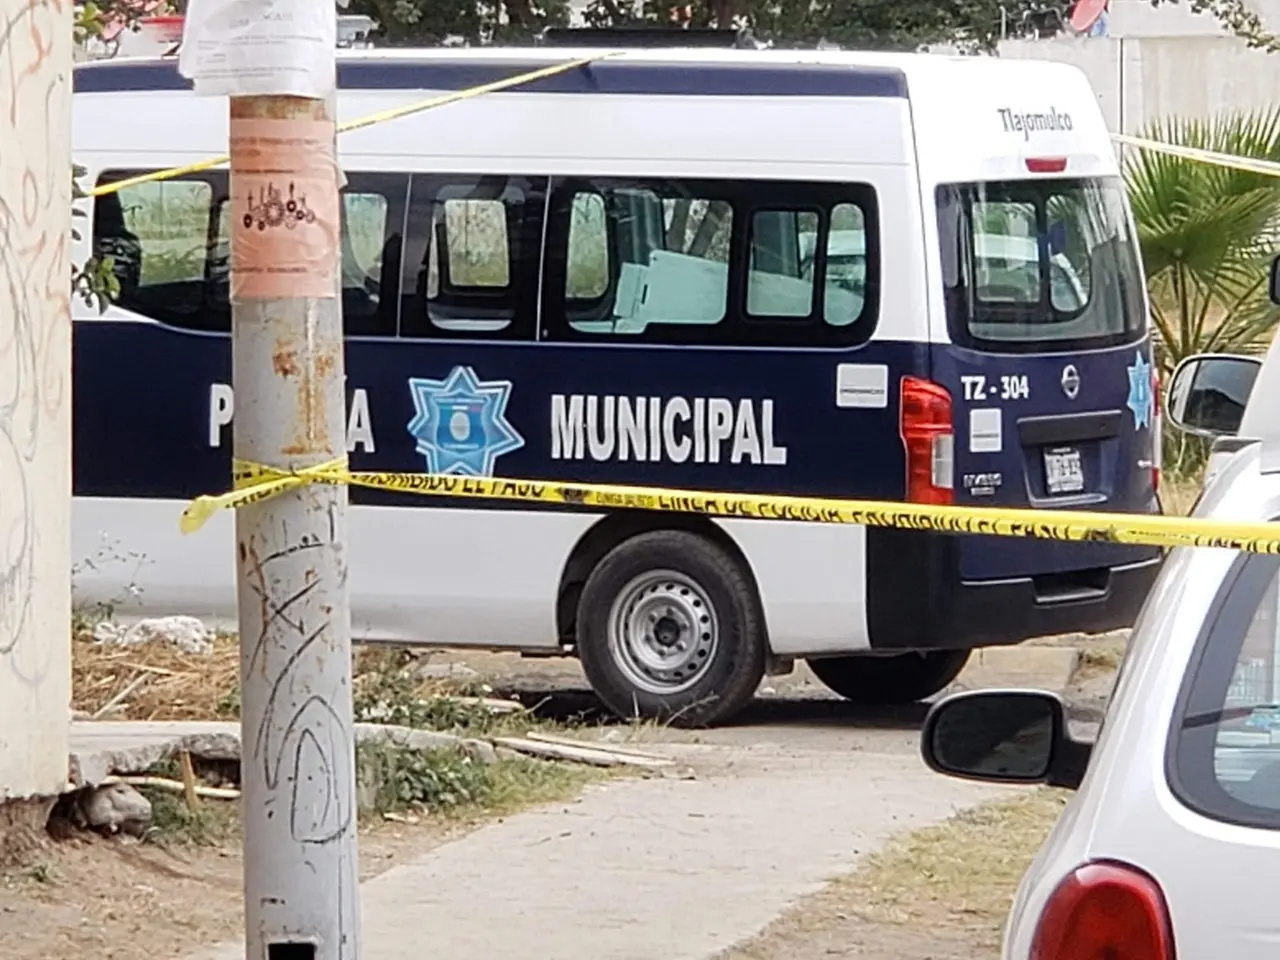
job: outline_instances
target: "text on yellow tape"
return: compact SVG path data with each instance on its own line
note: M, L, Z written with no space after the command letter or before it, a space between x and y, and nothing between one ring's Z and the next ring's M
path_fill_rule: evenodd
M1063 541L1101 542L1171 548L1188 546L1225 548L1254 553L1280 554L1280 527L1265 523L1237 523L1170 516L1005 508L980 508L871 501L705 492L630 486L469 477L423 473L351 472L344 457L293 472L239 461L234 464L235 490L226 494L199 497L186 508L179 523L184 534L196 531L219 510L240 508L310 484L345 484L400 493L697 514L726 518L749 518L886 527L943 533L1022 537Z

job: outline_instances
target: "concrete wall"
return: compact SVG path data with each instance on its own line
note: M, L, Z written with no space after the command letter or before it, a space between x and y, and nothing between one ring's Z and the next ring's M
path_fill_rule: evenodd
M0 130L0 799L57 794L67 782L70 680L70 267L70 87L72 35L71 0L0 0Z
M1048 41L1006 41L998 49L1001 57L1045 59L1073 63L1084 71L1092 83L1111 131L1135 134L1146 122L1170 116L1206 117L1228 110L1271 109L1280 104L1280 54L1268 54L1248 48L1243 41L1232 37L1192 36L1127 38L1114 36L1106 38L1059 37Z

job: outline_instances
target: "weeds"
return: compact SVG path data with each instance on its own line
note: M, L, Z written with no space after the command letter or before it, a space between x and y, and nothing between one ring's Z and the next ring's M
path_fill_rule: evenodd
M461 749L415 750L383 741L358 743L356 754L357 805L361 816L379 816L400 812L461 818L509 813L530 805L568 798L587 783L605 776L601 771L573 764L518 758L486 763L473 758ZM181 794L141 785L138 789L152 804L152 821L144 839L163 846L221 846L237 840L240 828L239 803L210 799L189 810ZM148 770L149 775L173 779L181 777L175 761L163 761Z
M483 696L490 691L481 684L436 684L424 683L413 671L420 659L408 651L367 650L361 652L355 681L354 711L357 722L377 723L457 733L464 736L519 735L538 725L538 721L523 709L502 714L482 705L458 698Z
M362 812L382 815L407 809L427 814L464 815L480 811L499 815L528 805L562 799L600 775L587 767L537 760L515 759L486 763L477 761L460 750L417 751L382 742L361 744L357 749L357 772Z
M211 801L201 804L194 810L188 809L181 795L142 786L138 791L152 803L152 821L146 835L146 841L166 845L220 846L234 839L238 832L238 804L225 801Z
M47 885L53 883L55 879L52 865L44 861L33 864L22 872L22 879L43 885Z

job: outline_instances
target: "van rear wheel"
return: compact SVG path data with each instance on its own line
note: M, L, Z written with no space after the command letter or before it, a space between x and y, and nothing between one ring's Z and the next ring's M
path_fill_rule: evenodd
M747 571L727 550L701 535L681 530L659 530L633 536L616 546L596 566L585 583L578 607L576 638L578 656L592 688L610 710L620 716L658 719L682 727L706 726L727 720L751 699L763 675L767 652L762 612Z
M810 659L808 664L820 681L834 692L854 703L865 705L889 705L910 703L924 699L942 690L956 678L967 662L971 653L969 649L912 652L891 656L857 656Z

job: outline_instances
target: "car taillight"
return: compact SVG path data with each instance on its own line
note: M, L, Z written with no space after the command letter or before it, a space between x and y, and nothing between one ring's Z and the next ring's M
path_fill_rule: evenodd
M1078 867L1057 886L1042 912L1032 942L1029 960L1174 960L1174 942L1167 905L1160 887L1149 875L1129 865L1112 862L1095 862Z
M909 376L903 378L901 386L900 429L906 452L907 470L906 497L909 502L947 504L952 502L954 446L953 437L951 396L945 388L933 382Z

